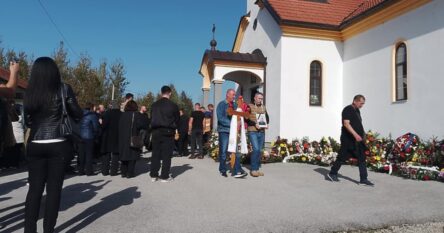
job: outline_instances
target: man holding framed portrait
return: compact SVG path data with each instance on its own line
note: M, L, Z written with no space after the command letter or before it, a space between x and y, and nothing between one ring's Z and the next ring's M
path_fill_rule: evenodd
M262 151L265 141L265 131L268 127L269 117L265 106L263 102L264 97L262 93L257 92L254 97L254 103L249 104L250 111L250 116L247 120L248 128L248 134L253 150L251 156L251 167L250 176L257 177L265 175L260 170L259 172Z

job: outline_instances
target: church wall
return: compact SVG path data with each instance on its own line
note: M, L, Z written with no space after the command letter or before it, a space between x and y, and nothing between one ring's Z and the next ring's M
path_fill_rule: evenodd
M280 69L281 59L281 36L282 32L276 22L271 15L265 8L261 10L258 6L254 4L255 0L247 0L247 12L250 12L250 22L245 32L244 38L239 52L246 53L250 53L259 48L267 59L266 75L265 100L267 109L270 116L269 130L266 131L266 141L269 142L274 140L279 135L282 126L280 116L281 106L281 97L280 93L281 85L280 77L281 77ZM256 30L253 29L255 19L257 19L257 25Z
M350 39L344 42L344 86L343 105L350 104L354 95L359 93L367 96L367 103L361 111L365 128L374 130L385 136L391 135L396 137L408 132L413 132L423 138L428 139L433 136L444 137L444 127L442 123L444 118L444 109L441 102L444 98L444 20L444 1L436 0L413 11L398 17ZM393 60L395 46L398 41L404 41L407 46L407 63L408 101L393 102Z
M288 37L282 37L282 64L281 87L281 137L293 139L308 136L310 139L317 140L324 136L331 136L338 139L340 134L340 117L342 105L342 54L343 46L341 42L323 40ZM317 60L322 63L322 106L309 106L309 100L310 66L311 62Z

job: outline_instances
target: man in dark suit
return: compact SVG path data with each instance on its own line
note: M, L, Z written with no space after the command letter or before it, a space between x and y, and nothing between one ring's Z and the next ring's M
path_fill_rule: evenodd
M188 127L189 117L184 113L184 109L180 109L180 119L178 129L179 138L178 139L178 150L179 156L188 156Z
M116 101L111 104L111 109L107 111L103 114L102 123L102 141L101 145L102 161L101 171L104 176L109 175L113 176L117 175L119 164L119 148L118 139L119 131L118 129L121 113L119 106ZM111 161L111 166L109 165Z
M179 124L180 115L178 106L170 100L171 94L171 88L167 86L163 86L161 89L161 93L162 97L152 105L151 112L152 122L151 120L152 134L152 155L150 176L151 176L153 182L158 180L160 178L162 182L169 182L174 180L170 175L171 159L174 148L174 136ZM162 169L160 177L159 178L160 163L162 159Z

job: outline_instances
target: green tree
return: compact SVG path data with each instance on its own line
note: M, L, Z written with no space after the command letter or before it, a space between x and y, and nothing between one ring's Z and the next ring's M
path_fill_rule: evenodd
M127 86L129 83L126 78L125 75L126 73L125 68L122 61L119 59L120 60L116 60L113 64L112 63L109 72L109 79L110 81L109 92L112 92L112 87L114 84L114 97L115 99L119 99L123 97L125 91Z
M184 109L184 112L190 115L193 110L193 102L191 98L183 91L182 91L180 95L180 103L179 107Z
M69 64L70 62L68 58L68 53L64 46L63 40L59 43L59 47L55 50L53 54L53 58L58 67L63 81L72 85L72 86L76 84L74 78L72 74L72 68Z

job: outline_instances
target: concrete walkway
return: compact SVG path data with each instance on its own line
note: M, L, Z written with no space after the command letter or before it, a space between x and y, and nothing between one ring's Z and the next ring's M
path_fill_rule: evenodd
M83 176L67 177L64 186L61 210L58 218L57 231L66 232L139 232L143 233L152 232L283 232L329 232L381 228L394 225L409 224L419 224L435 221L440 222L444 221L444 184L437 182L421 182L370 172L369 179L375 183L376 187L365 187L357 185L358 168L347 166L342 167L341 182L337 183L326 181L324 176L328 168L302 164L267 164L263 166L265 177L255 178L249 176L244 179L226 178L220 176L217 170L218 164L207 158L203 160L193 160L182 158L173 158L172 172L176 181L169 183L151 182L147 173L149 171L148 158L138 161L137 169L140 175L132 179L123 179L119 176L113 177L98 175L89 177ZM27 172L8 175L0 175L0 220L5 226L0 232L23 232L23 222L24 202L27 190L26 182ZM42 220L39 220L38 230L42 232Z

